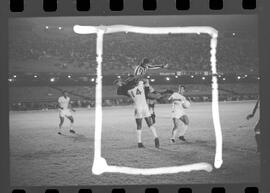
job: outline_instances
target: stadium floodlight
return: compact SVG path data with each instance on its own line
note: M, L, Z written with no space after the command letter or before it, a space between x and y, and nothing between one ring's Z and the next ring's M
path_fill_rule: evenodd
M258 80L260 80L260 77L257 77Z
M178 78L177 74L175 77L176 78Z
M45 26L46 29L49 29L49 26Z
M97 66L96 70L97 74L96 82L95 103L95 128L94 159L92 169L93 174L100 175L105 172L130 174L137 175L151 175L170 174L174 173L195 171L202 170L210 172L214 169L211 164L204 162L188 164L188 165L166 167L154 168L138 168L108 165L106 159L101 156L102 116L102 70L103 40L104 34L127 32L142 34L197 34L197 33L210 35L211 39L210 44L210 62L212 74L212 114L216 140L216 147L214 163L215 168L220 168L223 162L222 157L222 134L219 114L218 95L218 90L216 62L216 53L218 32L215 28L205 26L189 27L143 27L124 25L100 26L85 26L75 25L73 28L74 32L81 34L90 34L97 33L96 46L96 56Z
M237 79L240 80L241 78L241 76L237 76Z
M13 78L16 78L17 76L18 75L13 75Z
M191 75L191 78L194 78L194 75Z
M169 81L170 79L170 77L166 77L166 80Z
M10 78L9 77L8 81L11 82L14 80Z
M151 82L154 82L156 80L154 79L150 79Z
M205 80L207 78L203 77L202 76L202 80Z
M58 27L59 30L63 29L61 28L63 27Z
M71 75L68 75L69 80L71 77Z
M34 74L34 78L37 78L39 76L35 75Z
M223 80L225 81L226 79L224 76Z
M96 80L93 78L92 77L91 82L94 82Z
M50 79L50 82L55 82L55 78L54 77Z

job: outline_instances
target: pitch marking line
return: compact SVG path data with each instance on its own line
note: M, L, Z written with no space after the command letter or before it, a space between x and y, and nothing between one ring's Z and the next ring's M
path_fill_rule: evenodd
M105 172L130 174L137 175L152 175L169 174L202 170L209 172L213 170L212 165L204 162L179 166L155 168L140 168L124 167L108 165L105 159L101 155L101 144L102 122L102 65L103 43L103 38L104 34L123 32L129 33L128 32L144 34L177 34L181 33L192 34L199 34L203 33L211 36L210 49L211 59L210 57L212 76L212 114L216 140L216 147L214 164L215 168L220 168L223 162L222 157L222 135L219 112L218 97L218 90L216 62L216 54L218 31L214 28L205 26L201 27L142 27L123 25L101 26L85 26L75 25L73 28L74 32L80 34L97 34L96 49L97 56L96 58L97 64L96 95L95 100L96 104L95 111L95 145L94 160L92 168L93 174L100 175Z

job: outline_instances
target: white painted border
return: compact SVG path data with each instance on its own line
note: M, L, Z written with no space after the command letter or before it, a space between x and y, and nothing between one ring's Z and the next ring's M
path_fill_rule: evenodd
M211 27L142 27L123 25L101 26L83 26L75 25L73 29L77 34L97 34L97 40L96 47L97 59L96 57L97 65L96 94L95 103L96 101L95 114L95 137L94 160L92 168L92 174L99 175L105 172L130 174L137 175L149 175L168 174L201 170L211 172L213 168L211 164L202 162L193 164L178 166L155 168L140 168L124 167L108 165L105 159L101 155L101 145L102 123L102 65L103 43L103 35L108 33L129 32L145 34L176 34L181 33L192 34L196 33L197 34L204 33L211 36L210 49L211 58L210 58L212 74L212 114L216 139L216 147L214 164L215 168L220 168L223 162L222 157L222 136L219 112L218 97L218 90L216 62L216 49L217 45L218 31Z

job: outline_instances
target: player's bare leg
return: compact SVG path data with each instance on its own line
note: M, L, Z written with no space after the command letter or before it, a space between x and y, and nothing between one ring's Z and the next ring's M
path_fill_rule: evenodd
M146 117L145 120L148 126L151 130L154 136L155 147L158 148L159 148L160 145L158 136L156 130L156 129L153 125L151 119L151 117Z
M260 125L260 119L259 122L256 124L255 129L255 139L257 146L257 152L260 153L261 151L261 140L260 127L261 123Z
M142 142L142 119L138 119L140 118L136 119L137 131L137 136L138 144L138 148L144 148L144 146Z
M177 134L177 130L179 127L179 120L175 118L173 118L173 122L174 126L172 130L172 136L170 140L172 143L175 143L176 136Z
M180 119L183 123L183 125L181 129L180 130L179 135L179 139L183 141L187 141L186 140L184 136L188 128L189 124L189 120L187 115L182 115L184 116L180 117Z
M73 130L74 118L71 116L66 117L70 120L70 131L69 129L70 133L76 134L74 133L77 133Z
M62 116L58 117L60 118L59 128L58 133L59 135L63 134L61 133L62 129L62 126L64 122L64 117L60 117Z
M261 145L260 140L261 136L260 138L260 133L255 133L255 138L257 146L257 153L260 153L261 151L261 146L260 143Z

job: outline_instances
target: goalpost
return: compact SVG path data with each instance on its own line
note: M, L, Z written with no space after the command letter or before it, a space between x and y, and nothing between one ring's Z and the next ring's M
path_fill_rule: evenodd
M95 128L94 159L92 169L93 174L100 175L105 172L130 174L137 175L147 175L170 174L174 173L195 171L202 170L210 172L213 170L212 164L204 162L190 164L178 166L153 168L137 168L108 165L105 159L101 155L101 144L102 122L102 66L103 44L103 38L104 34L124 32L128 33L129 32L144 34L178 34L182 33L191 34L198 34L202 33L210 35L211 39L210 44L210 59L212 75L212 114L215 132L216 142L216 146L214 164L214 168L220 168L223 162L222 157L222 136L219 112L218 95L218 81L216 65L216 49L217 45L218 31L211 27L142 27L123 25L101 26L85 26L75 25L73 28L74 32L81 34L97 34L96 47L97 58L96 56L97 66L96 90L95 103Z

